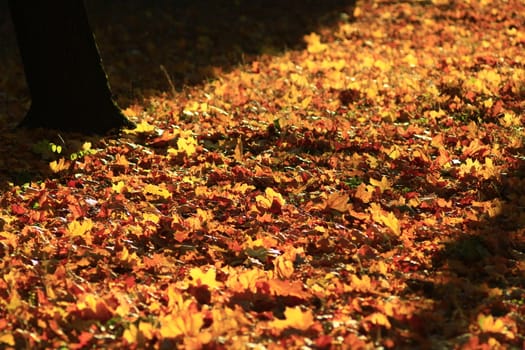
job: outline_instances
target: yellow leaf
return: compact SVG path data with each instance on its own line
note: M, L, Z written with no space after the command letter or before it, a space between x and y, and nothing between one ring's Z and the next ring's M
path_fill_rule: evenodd
M282 279L286 279L290 278L293 274L294 273L294 269L293 262L289 260L286 256L282 255L277 257L274 261L274 270L277 276Z
M143 220L144 222L148 222L148 221L156 224L159 223L160 219L159 215L151 213L145 213L141 216L143 216Z
M382 194L385 190L387 190L391 188L391 184L390 181L385 177L387 176L382 176L381 182L372 178L370 178L370 184L375 187L379 187L379 188Z
M190 336L195 336L199 334L200 330L204 323L203 315L199 312L191 312L185 311L179 313L166 315L159 318L161 326L160 329L160 335L164 338L174 338L181 335Z
M265 209L267 209L271 207L272 203L269 199L262 195L257 195L255 199L257 204L261 207Z
M10 294L9 302L6 306L6 309L9 311L14 311L18 309L19 307L23 305L23 301L20 296L18 292L16 290L12 290Z
M302 109L307 109L310 104L312 100L312 96L308 96L302 100L300 104L300 105Z
M154 329L153 325L147 322L140 321L139 324L138 328L139 332L143 335L144 338L149 340L153 338L154 334Z
M115 164L118 165L125 167L125 168L129 166L130 164L128 160L126 159L125 155L123 155L117 154L115 158Z
M146 121L143 121L137 124L135 129L125 129L124 132L128 134L132 134L147 133L151 132L155 130L155 126L150 124Z
M52 171L52 172L57 173L61 171L65 170L69 168L71 163L63 158L61 158L57 161L53 161L49 163L49 166Z
M405 56L404 60L411 68L416 67L418 63L418 58L411 54L407 54L409 55Z
M204 272L198 267L196 267L191 269L189 274L192 280L190 283L197 285L206 285L211 288L218 288L222 286L222 283L216 280L216 272L215 268L211 268Z
M124 193L127 189L125 185L124 181L119 181L118 183L114 184L112 184L112 191L118 193Z
M393 233L398 236L401 234L401 230L399 221L395 215L391 212L388 213L381 209L380 205L375 203L371 203L369 210L372 215L373 220L390 228Z
M236 182L233 186L232 188L232 192L234 192L239 193L243 195L248 191L254 190L255 188L255 186L249 185L245 183L240 183Z
M506 327L509 326L508 322L504 322L501 318L495 318L491 315L486 316L482 314L480 314L477 319L478 325L482 332L493 333L498 333L503 334L510 339L514 339L515 335Z
M93 221L91 219L87 218L80 222L76 220L73 221L68 224L68 231L70 235L74 237L77 236L82 236L92 229L94 225Z
M196 101L191 101L184 107L183 112L184 114L188 114L193 113L198 111L200 106L200 103Z
M390 329L391 325L388 319L384 314L377 312L376 312L369 315L365 318L365 320L375 325L383 326L388 329Z
M313 54L318 53L320 53L326 50L328 46L326 44L322 44L320 40L320 36L316 33L312 33L304 36L304 39L307 44L307 48L308 52Z
M507 112L505 112L503 117L499 118L500 123L504 126L506 127L519 126L521 123L520 117L511 111Z
M349 291L354 291L365 292L373 290L372 282L369 276L368 275L364 275L360 278L356 275L351 274L353 275L350 276L351 283L349 287Z
M313 315L311 310L306 310L303 312L300 307L286 307L284 312L285 318L283 321L278 319L270 322L270 326L279 330L282 330L288 328L293 328L299 330L306 331L313 325L314 321Z
M166 294L168 298L168 309L172 312L179 311L183 311L187 310L192 302L192 300L190 299L185 300L182 294L179 290L175 284L170 284L167 289Z
M129 251L126 247L123 247L122 251L118 253L118 255L121 261L132 265L136 264L139 260L139 258L135 252L131 253Z
M180 137L177 141L178 152L185 152L187 156L190 156L196 152L197 142L195 138L191 136L187 136L189 137Z
M144 188L144 193L149 194L155 195L161 197L165 199L169 198L171 194L168 190L157 185L149 184L147 184Z
M122 336L129 344L133 344L137 341L138 335L138 331L137 327L133 324L130 324L128 329L125 330Z
M278 201L276 202L281 206L285 204L285 201L281 194L277 192L271 188L267 187L264 195L258 195L255 199L257 204L261 207L265 209L269 209L272 205L274 201Z
M230 290L247 290L255 292L257 283L262 280L267 280L267 274L265 271L255 268L249 270L238 272L236 270L232 270L226 282L226 286Z
M299 87L305 87L309 85L308 79L304 76L296 73L292 73L290 76L290 80L296 85Z
M15 344L15 340L13 334L9 333L5 333L5 334L0 335L0 342L1 344L5 344L9 346L14 346Z
M273 190L272 188L268 187L267 189L266 187L265 193L266 197L272 201L272 203L275 199L281 206L285 204L285 201L281 194Z

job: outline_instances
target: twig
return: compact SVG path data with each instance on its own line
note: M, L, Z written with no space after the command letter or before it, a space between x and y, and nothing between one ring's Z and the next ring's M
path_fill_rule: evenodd
M167 80L169 84L172 91L172 94L174 98L176 95L176 91L175 87L167 70L164 65L162 65L161 63L160 68L166 77Z

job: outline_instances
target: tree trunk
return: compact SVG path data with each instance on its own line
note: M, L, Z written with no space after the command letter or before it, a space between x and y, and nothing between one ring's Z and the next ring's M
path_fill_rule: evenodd
M104 71L96 43L89 24L83 0L8 0L32 101L30 109L20 125L22 127L35 128L39 127L87 133L104 133L110 130L125 127L133 127L133 123L126 118L113 100L107 77Z

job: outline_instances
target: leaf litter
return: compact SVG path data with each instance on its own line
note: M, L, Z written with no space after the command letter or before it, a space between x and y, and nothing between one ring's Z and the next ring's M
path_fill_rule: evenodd
M525 89L524 44L525 6L519 1L498 2L437 0L429 2L358 1L350 19L304 36L304 48L285 51L278 55L264 53L203 83L167 93L160 92L128 106L123 113L138 123L138 129L125 131L118 139L89 139L76 135L77 144L70 145L43 131L13 132L4 129L2 168L9 170L2 183L0 218L0 343L7 348L172 348L345 348L456 348L463 349L522 348L525 341L525 266L523 150Z

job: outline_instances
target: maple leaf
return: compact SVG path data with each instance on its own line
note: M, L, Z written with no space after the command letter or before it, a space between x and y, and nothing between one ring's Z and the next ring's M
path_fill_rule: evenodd
M371 177L369 181L371 185L379 188L381 193L382 193L386 190L390 189L391 188L391 184L389 180L388 180L386 176L382 176L382 177L381 181L378 181L372 178Z
M113 192L119 193L123 193L127 191L127 188L124 181L120 181L112 185L112 187L111 188Z
M182 152L186 153L187 156L190 156L196 152L197 142L195 138L191 136L187 136L189 137L180 137L177 141L178 153Z
M493 333L499 333L505 335L509 339L515 339L515 334L508 328L513 326L509 322L510 320L503 321L500 317L495 319L492 315L479 314L477 320L478 326L482 332Z
M237 162L242 163L244 158L243 155L244 154L243 147L242 139L240 137L237 139L237 143L234 152L234 158Z
M257 268L251 268L253 269L242 271L231 271L225 284L229 289L234 290L248 290L252 292L256 292L256 286L259 281L263 281L268 279L267 273L264 271Z
M151 194L162 198L165 199L170 198L171 194L168 190L160 186L151 184L148 184L144 187L143 192L147 194Z
M334 192L329 194L323 206L327 209L333 209L342 213L343 213L349 210L352 206L348 202L350 197L346 194L341 192Z
M94 319L104 321L108 320L113 317L114 311L106 302L97 295L90 293L83 293L79 298L76 305L81 314L81 318L86 319Z
M6 308L9 311L14 311L18 309L23 305L24 305L24 302L17 291L15 290L14 290L10 293L8 305L7 303Z
M283 320L278 319L270 322L269 326L277 330L283 330L289 328L305 331L309 329L314 323L314 319L312 311L308 310L302 311L300 307L286 307L284 313L285 319Z
M255 199L257 204L262 208L265 209L271 209L275 204L279 208L281 208L285 203L285 201L281 194L272 189L273 188L267 187L264 195L257 195Z
M374 312L363 319L364 324L365 323L369 323L373 325L382 326L386 328L386 329L390 329L392 327L391 324L386 315L383 314L378 312Z
M128 129L122 130L127 134L131 134L150 133L156 130L154 125L148 123L148 122L144 120L139 123L137 123L135 128L133 129Z
M94 227L94 224L92 220L88 218L87 218L80 221L74 220L68 224L68 231L71 236L75 237L79 236L83 236L88 232Z
M70 162L65 160L64 158L61 158L57 161L53 161L49 163L49 166L53 173L57 173L61 171L66 170L70 168L71 164Z
M129 250L125 247L123 247L122 251L118 253L118 256L121 261L132 266L136 266L139 259L136 253L134 252L130 254Z
M198 286L205 285L211 288L218 288L222 286L222 283L216 280L216 272L215 268L210 268L205 272L200 268L196 267L196 268L191 269L189 275L191 279L190 283Z
M184 311L186 312L172 313L159 317L160 327L160 335L164 338L175 338L181 335L190 336L194 336L198 335L204 323L204 316L199 312L192 312Z
M144 346L146 341L150 340L154 337L155 333L155 329L152 324L148 323L149 322L140 321L137 326L134 324L130 324L129 328L125 329L122 336L124 340L125 340L130 344L138 344L140 348L140 346Z
M357 186L356 190L355 197L359 199L364 203L369 203L372 197L374 191L373 187L370 186L363 183L362 183Z
M315 33L311 33L308 35L304 35L304 40L307 44L307 49L309 53L315 54L320 53L326 50L328 46L325 44L321 43L319 35Z
M374 290L373 286L372 285L370 277L367 275L363 275L360 279L357 275L353 274L350 277L350 281L349 290L351 291L355 291L366 292Z
M175 284L170 284L167 289L166 293L168 300L168 309L172 311L183 311L188 310L193 300L188 299L184 299L184 298L181 292Z
M274 261L274 270L276 274L279 278L285 279L289 278L293 275L294 271L294 268L293 261L291 261L285 256L278 256Z
M10 346L15 346L15 339L13 334L9 333L4 333L0 335L0 344L4 344Z
M125 168L129 167L130 163L127 159L125 155L123 155L117 154L115 158L115 164L121 166Z
M401 233L401 229L399 221L393 212L385 212L381 207L381 206L373 202L368 209L372 216L373 220L390 228L393 233L398 237Z

